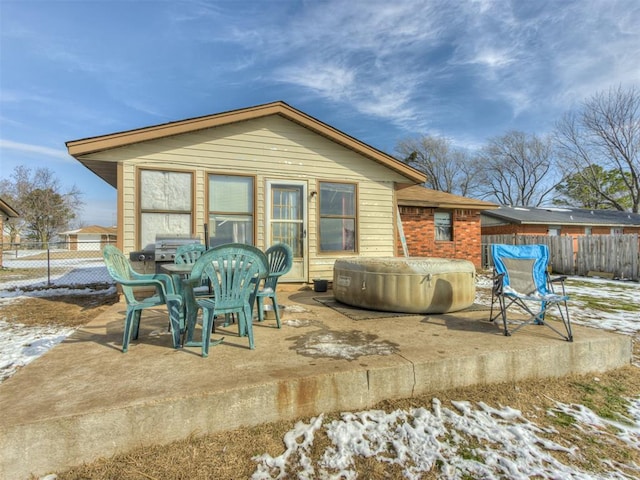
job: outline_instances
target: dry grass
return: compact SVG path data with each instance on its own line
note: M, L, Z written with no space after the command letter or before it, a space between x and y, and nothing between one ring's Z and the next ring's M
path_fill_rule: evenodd
M640 396L640 370L631 366L601 375L597 380L592 376L582 376L451 390L413 398L386 401L374 407L388 411L424 406L428 408L433 398L439 398L444 406L451 408L450 400L467 400L473 402L484 402L495 407L508 406L521 410L526 418L542 427L551 425L558 433L552 436L553 441L567 446L578 445L582 456L579 460L557 452L552 453L561 461L594 473L602 472L601 458L605 458L624 464L640 463L640 452L621 442L606 442L581 432L567 418L546 416L545 411L554 406L554 400L569 404L587 404L601 409L600 413L623 412L623 397ZM142 447L110 458L105 458L58 473L58 480L103 479L141 480L146 479L211 479L226 480L250 478L257 466L252 457L265 453L276 457L284 452L283 436L296 422L274 423L210 435L194 436L171 444ZM374 458L360 458L357 462L358 479L404 479L400 467L381 462ZM311 453L312 458L317 462L330 443L322 429L316 436ZM438 470L434 470L422 478L438 478ZM325 422L339 417L336 413L325 417ZM292 471L290 478L297 478Z
M53 324L62 326L75 327L86 324L113 304L118 302L118 296L115 292L108 295L95 294L89 295L70 295L43 297L30 297L14 301L0 307L0 315L8 322L13 322L28 325L49 325Z
M495 407L508 406L520 410L526 418L540 426L553 426L557 431L552 440L567 446L578 445L581 453L580 459L570 458L561 453L552 453L560 460L597 474L603 467L599 459L606 458L625 464L640 464L640 452L621 442L613 443L595 439L575 428L571 418L547 416L545 412L554 406L554 401L586 405L602 416L612 418L624 411L626 398L640 395L640 369L630 366L594 377L593 375L475 387L438 392L414 398L385 401L374 407L388 411L411 408L420 406L429 408L434 397L440 399L444 407L451 407L450 400L461 400L485 403ZM141 480L158 479L248 479L257 467L252 457L265 453L276 457L284 452L283 436L296 422L288 421L208 435L197 435L166 445L145 446L108 458L104 458L58 473L58 480L103 479ZM75 326L86 323L117 300L115 296L94 295L80 296L74 295L66 297L31 298L0 307L0 315L10 321L33 324L57 324ZM358 479L403 479L400 467L380 462L374 458L357 460ZM322 429L317 434L311 451L313 460L319 460L330 442ZM422 478L438 478L438 470L434 469ZM325 422L338 417L336 412L325 417ZM296 478L292 471L290 478Z

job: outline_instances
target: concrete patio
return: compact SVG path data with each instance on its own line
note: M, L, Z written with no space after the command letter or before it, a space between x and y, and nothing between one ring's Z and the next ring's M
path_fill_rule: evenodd
M217 328L215 337L224 336L226 341L211 349L209 358L201 358L199 348L172 349L164 310L144 311L139 340L132 342L128 354L120 353L125 303L118 304L0 385L0 479L26 479L30 473L40 475L146 444L171 442L194 433L201 434L280 420L316 415L323 412L367 409L384 399L407 397L455 387L604 371L631 363L631 337L575 326L573 343L566 342L546 327L527 326L511 337L503 336L499 327L487 321L489 309L480 307L443 315L399 315L350 309L332 308L332 292L318 293L307 289L278 292L280 303L285 306L282 329L276 329L274 319L254 325L256 350L248 350L248 340L237 336L237 327Z

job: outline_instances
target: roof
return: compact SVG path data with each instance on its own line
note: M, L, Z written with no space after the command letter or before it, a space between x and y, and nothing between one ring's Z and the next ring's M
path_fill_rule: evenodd
M116 236L117 234L117 227L106 227L95 225L84 227L81 228L64 232L61 232L61 234L69 235L80 234L91 234L96 235L96 234Z
M509 223L524 224L543 224L574 225L589 226L593 225L610 226L640 226L640 214L614 210L588 209L545 207L521 207L501 206L497 209L483 212L484 215L502 220Z
M6 217L14 217L14 218L19 216L19 213L3 200L0 197L0 212Z
M397 192L397 204L403 206L416 206L438 208L453 208L476 209L483 210L487 209L498 208L499 205L489 202L456 195L441 191L429 189L421 185L401 185Z
M109 184L117 188L117 166L115 162L84 158L88 154L167 137L264 117L272 115L279 115L389 168L404 176L415 183L422 183L427 179L423 173L401 162L393 157L362 142L280 101L270 103L206 116L198 117L115 133L66 142L68 153Z

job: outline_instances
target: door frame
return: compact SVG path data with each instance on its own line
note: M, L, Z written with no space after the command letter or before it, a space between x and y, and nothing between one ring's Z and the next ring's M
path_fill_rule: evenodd
M289 282L307 282L308 276L309 254L308 231L308 182L305 180L275 179L265 179L265 249L269 247L271 239L272 187L275 185L288 185L301 187L301 204L300 209L302 217L302 258L294 259L294 266L289 273L282 277L280 281ZM300 271L300 275L296 275L296 271ZM298 267L296 268L296 262Z

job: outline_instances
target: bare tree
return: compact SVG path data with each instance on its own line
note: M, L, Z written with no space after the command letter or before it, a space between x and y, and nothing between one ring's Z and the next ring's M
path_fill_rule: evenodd
M20 217L9 219L6 223L11 236L11 241L15 242L17 235L23 235L46 244L58 232L68 227L69 223L76 217L76 212L82 205L81 192L74 186L64 193L58 181L51 169L43 168L36 169L33 173L28 167L18 166L13 172L11 180L0 180L0 196L7 198L12 205L20 212Z
M484 198L506 205L539 206L552 199L552 195L556 186L560 180L560 176L557 172L556 161L551 141L547 139L517 131L511 131L503 136L490 139L487 145L482 149L480 157L483 167Z
M477 165L466 151L453 147L451 141L445 138L425 135L418 138L408 138L399 141L396 147L396 152L401 161L424 173L427 178L425 186L432 189L460 195L467 195L474 192L477 187Z
M566 174L578 179L587 188L618 210L625 211L625 203L621 202L619 192L615 196L602 182L597 170L591 167L599 164L604 170L613 172L623 182L625 195L621 198L630 199L631 211L638 214L640 206L640 91L635 87L625 89L619 86L596 94L585 102L577 112L567 113L557 125L555 138L566 167Z

